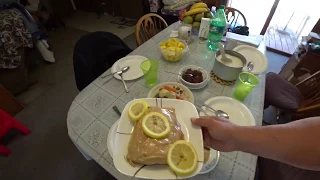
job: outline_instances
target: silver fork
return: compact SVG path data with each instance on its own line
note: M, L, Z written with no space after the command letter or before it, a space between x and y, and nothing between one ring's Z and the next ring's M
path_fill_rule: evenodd
M211 107L208 105L204 103L202 105L198 104L198 106L200 106L202 110L203 105L204 106L216 114L216 116L227 119L229 119L229 115L225 112L221 110L216 110Z
M200 112L200 111L204 113L206 116L210 116L204 111L206 110L202 109L202 107L198 105L195 105L195 106L198 111L199 114Z

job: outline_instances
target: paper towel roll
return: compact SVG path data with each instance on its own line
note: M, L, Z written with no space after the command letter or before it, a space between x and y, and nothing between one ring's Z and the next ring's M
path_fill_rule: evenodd
M209 18L202 18L201 21L199 32L198 36L202 38L208 39L207 38L209 30L210 22L211 24L211 19Z

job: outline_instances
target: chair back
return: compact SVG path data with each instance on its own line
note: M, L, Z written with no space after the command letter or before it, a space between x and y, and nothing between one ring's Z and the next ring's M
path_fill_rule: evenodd
M320 70L318 71L312 75L305 79L295 85L299 90L304 97L305 100L315 100L319 98L320 98Z
M226 17L227 19L227 23L229 23L231 28L232 26L233 28L240 24L241 25L247 26L247 22L245 16L238 10L234 8L230 7L226 7L225 10ZM241 21L239 21L239 16L241 16ZM243 23L245 24L242 24Z
M320 115L320 70L315 73L309 77L303 80L295 85L297 87L304 97L304 99L299 109L294 114L293 119L302 119L302 118L318 116Z
M94 32L86 35L81 38L76 44L74 50L73 59L73 63L75 76L77 87L80 91L83 89L99 76L113 65L116 61L130 53L132 51L120 38L113 34L108 32Z
M136 34L136 42L138 46L139 46L167 27L168 27L167 23L166 22L162 17L158 15L153 13L149 13L141 17L138 22L137 21L135 36Z

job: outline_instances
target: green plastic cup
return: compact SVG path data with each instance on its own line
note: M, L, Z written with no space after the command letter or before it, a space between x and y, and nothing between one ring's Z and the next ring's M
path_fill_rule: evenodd
M147 61L143 61L140 66L143 72L146 84L146 86L151 87L152 87L158 84L157 80L158 66L158 61L154 60L145 60Z
M248 96L253 89L255 87L259 84L259 80L258 79L254 74L246 72L243 72L239 74L239 79L234 92L233 95L235 99L242 101Z

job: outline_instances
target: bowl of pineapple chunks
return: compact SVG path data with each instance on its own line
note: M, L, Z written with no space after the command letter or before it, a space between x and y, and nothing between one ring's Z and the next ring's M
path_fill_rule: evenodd
M182 40L180 40L175 38L171 38L167 40L160 43L160 47L162 55L164 58L166 60L170 62L177 62L181 60L186 52L188 51L188 47L187 43Z

